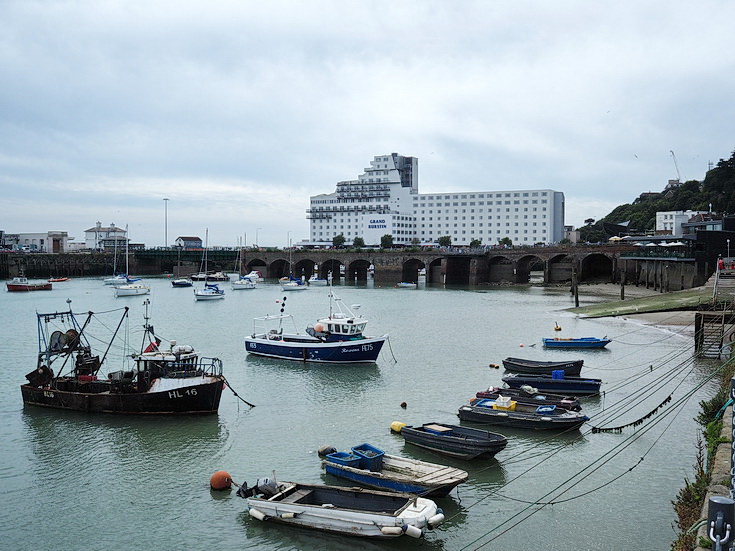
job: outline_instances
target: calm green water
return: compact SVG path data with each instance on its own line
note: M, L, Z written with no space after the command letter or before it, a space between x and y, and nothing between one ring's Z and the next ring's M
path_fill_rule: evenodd
M346 304L360 303L371 334L389 333L391 346L385 348L377 365L341 367L303 365L245 356L242 337L252 330L252 317L278 312L283 291L273 283L251 291L229 291L224 301L195 303L191 289L174 289L166 279L151 280L152 323L163 337L194 346L204 355L221 357L230 384L256 408L250 409L225 390L218 415L205 418L135 418L79 414L23 407L19 387L36 362L36 311L64 310L69 297L76 312L130 306L132 329L143 324L143 297L118 298L98 279L55 283L53 292L0 293L0 327L4 328L0 377L0 499L0 531L5 549L29 550L124 549L128 550L355 549L667 549L674 536L672 501L694 465L698 401L709 396L715 387L710 383L679 407L681 397L709 375L712 365L687 363L693 339L620 319L583 321L559 310L573 305L568 291L537 288L479 290L336 287ZM245 502L231 493L211 493L207 482L214 471L223 469L240 483L273 474L282 480L337 483L321 472L316 450L327 443L343 450L366 441L390 453L458 466L470 472L470 479L448 497L437 500L450 519L425 540L364 541L254 521L246 515ZM499 384L503 371L487 367L509 356L543 359L585 357L583 374L605 380L605 398L584 399L584 411L598 424L609 414L611 426L641 418L671 393L674 401L641 427L618 434L592 434L587 425L578 433L553 437L546 433L503 431L510 445L493 460L474 462L453 461L408 447L388 429L392 420L415 424L433 421L457 423L456 410L478 390ZM287 307L301 329L328 311L327 288L289 294ZM545 351L540 338L553 335L555 321L563 327L562 336L610 336L609 350L583 352ZM615 413L615 404L629 396L637 403L628 413ZM552 499L559 503L541 508L523 502ZM543 497L560 484L568 491ZM652 388L648 396L634 395L637 388ZM619 388L619 382L636 379L633 384ZM104 371L120 369L113 362Z

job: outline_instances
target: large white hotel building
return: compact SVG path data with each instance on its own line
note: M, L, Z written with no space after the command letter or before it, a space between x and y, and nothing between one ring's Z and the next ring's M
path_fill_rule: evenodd
M348 245L357 237L362 237L368 246L379 245L382 235L392 234L394 244L411 245L416 238L420 244L435 243L439 237L450 235L453 245L469 245L475 238L485 245L497 244L500 239L508 236L515 246L557 242L564 237L564 193L548 189L501 191L483 191L419 194L418 189L418 158L392 154L376 156L358 179L338 182L335 193L312 196L307 214L310 224L310 241L315 244L331 244L334 237L343 234Z

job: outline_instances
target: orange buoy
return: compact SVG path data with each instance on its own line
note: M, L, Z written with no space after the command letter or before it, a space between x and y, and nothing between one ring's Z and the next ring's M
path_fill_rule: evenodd
M217 490L223 490L230 489L232 484L232 480L229 474L225 471L217 471L211 476L210 481L210 485L212 489Z
M523 347L524 347L524 344L523 343L519 343L521 344L518 346Z

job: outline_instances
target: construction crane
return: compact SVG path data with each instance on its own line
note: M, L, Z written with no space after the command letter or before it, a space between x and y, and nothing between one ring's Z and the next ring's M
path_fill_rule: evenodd
M675 167L677 174L677 178L679 182L682 182L682 178L675 154L673 150L669 150L672 157Z

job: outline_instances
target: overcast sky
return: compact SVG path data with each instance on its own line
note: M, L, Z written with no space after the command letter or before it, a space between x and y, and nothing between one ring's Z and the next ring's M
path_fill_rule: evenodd
M280 246L309 237L306 216L310 195L334 192L336 181L356 179L374 156L393 152L419 158L419 192L509 190L547 187L566 194L566 224L581 225L586 218L599 218L645 191L660 191L677 173L672 150L682 179L703 179L709 163L728 157L735 147L735 4L732 0L660 1L361 1L59 1L0 1L0 229L10 233L63 230L80 241L96 221L130 227L130 239L157 247L182 235L209 236L210 245L234 246L243 235L249 243Z

